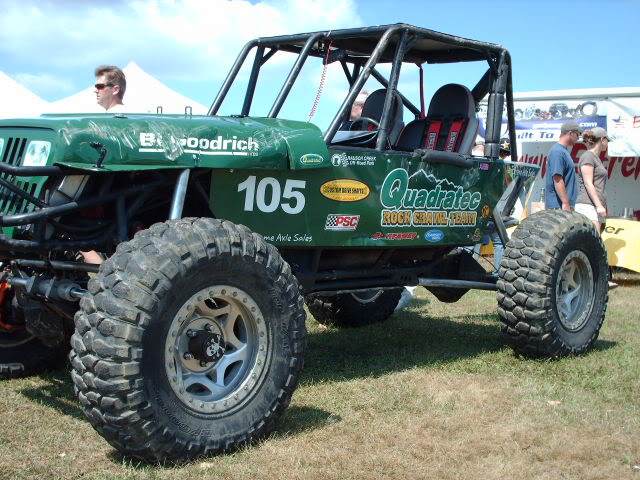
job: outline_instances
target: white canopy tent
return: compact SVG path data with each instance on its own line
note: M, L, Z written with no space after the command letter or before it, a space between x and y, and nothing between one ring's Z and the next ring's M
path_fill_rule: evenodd
M192 114L207 114L208 108L181 94L171 89L143 70L135 62L131 62L123 69L127 82L127 86L123 101L126 111L130 113L157 113L160 107L162 113L177 114L185 113L185 107L191 107ZM94 87L92 86L61 100L50 103L47 107L46 113L104 113L104 109L96 103L96 98Z
M40 115L46 108L47 102L2 72L0 72L0 118L5 118L28 117Z

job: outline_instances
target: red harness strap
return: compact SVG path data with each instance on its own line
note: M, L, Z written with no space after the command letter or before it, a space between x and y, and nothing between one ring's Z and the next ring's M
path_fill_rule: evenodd
M464 124L464 120L457 120L452 123L446 142L445 147L445 152L453 152L458 142L462 128Z
M430 122L426 137L425 138L424 148L429 149L435 149L441 129L442 123L443 122L435 120Z

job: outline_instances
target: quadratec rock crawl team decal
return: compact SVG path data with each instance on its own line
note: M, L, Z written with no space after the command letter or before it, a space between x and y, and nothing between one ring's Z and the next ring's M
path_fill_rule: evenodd
M446 179L439 179L423 170L419 170L410 177L405 169L399 168L391 171L385 178L381 189L380 200L383 207L380 225L384 227L462 227L475 226L478 214L477 210L481 202L482 196L480 192L470 192Z

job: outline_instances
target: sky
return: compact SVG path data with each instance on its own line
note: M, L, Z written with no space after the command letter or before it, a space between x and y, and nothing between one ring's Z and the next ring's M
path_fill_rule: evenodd
M246 42L255 37L403 22L459 36L500 44L509 49L513 60L514 90L518 92L583 88L640 87L639 42L637 32L640 17L640 0L540 0L534 1L468 0L138 0L0 0L3 12L0 18L0 70L47 101L59 100L94 84L93 69L101 64L127 65L131 60L166 85L204 105L210 105L240 49ZM309 62L281 115L306 120L320 86L323 65ZM256 114L266 115L293 60L276 55L261 75L256 100ZM454 81L472 87L486 68L485 64L451 66L446 72L430 66L424 71L427 96L443 83ZM318 110L319 123L327 123L344 97L346 83L340 67L335 64L328 67ZM417 69L404 68L400 88L415 97L418 91ZM238 113L241 107L236 90L224 107L220 113ZM366 88L372 90L379 87L370 83ZM246 68L239 79L246 79Z

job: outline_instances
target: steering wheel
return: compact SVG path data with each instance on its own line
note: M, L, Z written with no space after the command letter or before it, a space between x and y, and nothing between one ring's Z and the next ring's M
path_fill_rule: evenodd
M352 122L349 129L352 131L371 131L379 129L379 122L371 118L367 117L360 117Z

